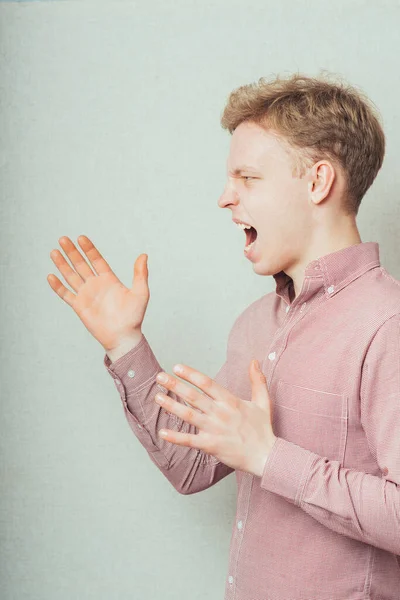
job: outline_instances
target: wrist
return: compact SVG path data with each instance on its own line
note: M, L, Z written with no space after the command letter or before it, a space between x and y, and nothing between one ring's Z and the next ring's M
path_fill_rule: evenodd
M105 351L111 362L116 362L120 358L126 354L139 344L143 337L143 333L141 331L136 334L130 336L120 341L117 346L112 349Z

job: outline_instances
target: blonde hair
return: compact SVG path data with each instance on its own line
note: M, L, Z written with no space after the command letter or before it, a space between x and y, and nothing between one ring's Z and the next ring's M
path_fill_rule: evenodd
M385 137L380 120L380 116L374 105L363 92L343 81L328 82L329 74L323 73L318 77L311 77L296 73L286 78L277 77L271 80L261 77L258 82L240 86L231 92L221 118L221 126L232 134L238 125L245 121L254 122L265 129L278 134L285 148L293 160L293 176L302 177L313 164L323 158L329 158L335 165L342 168L347 183L346 196L343 200L343 209L346 214L357 214L362 198L373 182L383 162L385 151Z

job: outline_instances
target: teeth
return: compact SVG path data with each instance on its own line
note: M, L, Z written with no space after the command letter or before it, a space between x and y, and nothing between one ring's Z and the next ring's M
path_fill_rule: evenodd
M254 244L256 240L255 239L252 243L247 246L245 246L245 250L248 251Z
M237 226L241 229L250 229L251 227L250 225L246 225L243 223L236 223Z

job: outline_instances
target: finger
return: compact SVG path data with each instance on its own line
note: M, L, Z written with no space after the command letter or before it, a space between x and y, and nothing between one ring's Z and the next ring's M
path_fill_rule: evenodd
M167 435L163 435L159 432L160 437L165 440L178 445L186 446L200 449L206 451L202 447L197 434L190 434L182 433L166 429L164 429Z
M197 427L200 429L204 428L206 423L204 414L196 410L186 406L177 401L165 394L159 393L154 397L156 402L169 412L174 414L184 421Z
M114 273L107 262L98 250L87 236L82 235L78 237L78 242L80 246L89 260L91 264L95 270L99 275L105 273Z
M212 398L217 405L222 406L228 403L236 407L237 398L224 387L220 385L214 380L208 376L186 365L179 364L181 365L175 365L173 369L181 378L185 379L199 388L206 394Z
M47 280L52 289L56 292L59 297L64 300L67 304L73 308L76 295L69 291L54 274L48 274Z
M50 256L56 266L64 277L64 278L74 291L77 292L81 286L85 283L80 274L73 270L59 250L54 249L50 254ZM57 278L57 282L60 283L60 282ZM67 289L63 286L64 290Z
M81 284L85 282L88 278L97 276L90 267L82 255L71 240L66 236L64 236L59 239L59 242L74 268L79 275L82 283L78 284L78 279L75 277L73 277L74 283L79 288ZM70 278L72 278L71 273L69 273Z
M213 404L212 400L197 390L189 386L178 379L164 372L162 374L169 378L165 381L160 379L161 372L157 376L157 381L166 388L172 391L190 404L204 413L209 413L213 408L212 404Z

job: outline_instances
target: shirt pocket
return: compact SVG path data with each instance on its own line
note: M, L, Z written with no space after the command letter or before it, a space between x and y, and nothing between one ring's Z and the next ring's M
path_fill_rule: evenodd
M347 395L340 394L294 385L279 379L277 386L275 396L272 400L273 405L272 416L272 423L274 434L328 459L339 461L343 464L347 437L348 411Z

